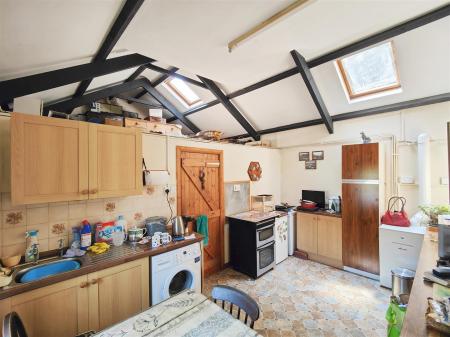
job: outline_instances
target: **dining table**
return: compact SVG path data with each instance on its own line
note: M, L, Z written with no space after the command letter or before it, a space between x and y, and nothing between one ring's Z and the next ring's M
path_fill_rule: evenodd
M235 318L226 311L203 295L192 290L186 290L138 314L99 332L93 336L98 337L175 337L179 336L188 337L228 337L232 336L247 337L261 336L255 331L241 321Z

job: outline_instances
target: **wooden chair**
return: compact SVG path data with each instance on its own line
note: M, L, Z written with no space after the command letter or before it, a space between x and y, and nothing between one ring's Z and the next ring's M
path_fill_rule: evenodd
M225 309L225 303L228 302L230 303L229 313L232 314L233 306L238 306L237 319L240 319L241 309L245 314L245 319L244 323L247 324L248 318L250 316L250 327L253 328L254 322L258 320L260 312L257 302L245 293L235 288L229 286L221 285L213 287L211 295L215 303L217 304L217 301L222 301L222 309L226 310Z
M2 333L3 331L3 337L28 337L24 326L22 321L19 316L16 312L10 312L4 317L3 324Z

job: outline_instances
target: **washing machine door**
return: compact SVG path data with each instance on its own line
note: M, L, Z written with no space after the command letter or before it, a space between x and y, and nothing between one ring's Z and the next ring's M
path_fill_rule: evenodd
M171 272L168 276L165 282L164 286L162 290L161 299L164 300L168 298L177 294L186 289L195 289L196 285L195 284L195 279L193 271L185 266L181 266Z

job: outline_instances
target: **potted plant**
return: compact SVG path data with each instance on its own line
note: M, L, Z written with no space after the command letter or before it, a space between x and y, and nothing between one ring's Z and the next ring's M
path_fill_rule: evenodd
M430 218L430 222L429 225L436 226L437 226L438 222L438 216L442 214L446 214L450 213L450 206L448 205L421 205L420 204L419 209Z

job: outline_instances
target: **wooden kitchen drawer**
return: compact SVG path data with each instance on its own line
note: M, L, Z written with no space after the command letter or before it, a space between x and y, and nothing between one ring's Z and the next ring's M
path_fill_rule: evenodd
M125 118L125 119L124 123L125 127L131 127L140 128L146 130L147 130L148 126L147 125L148 122L144 120L137 119L131 118Z

